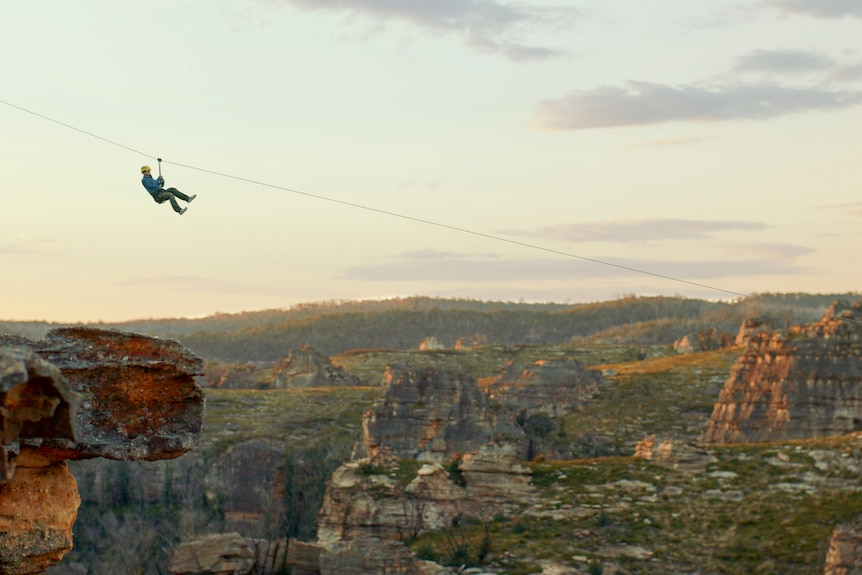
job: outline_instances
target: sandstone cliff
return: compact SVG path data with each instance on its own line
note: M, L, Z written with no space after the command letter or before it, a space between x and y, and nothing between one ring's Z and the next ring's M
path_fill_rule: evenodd
M9 575L37 574L59 561L72 547L72 528L80 501L75 480L69 472L65 460L98 457L132 460L153 460L177 457L190 449L201 428L204 405L203 395L193 378L202 372L202 361L174 342L112 331L83 328L53 329L42 341L33 342L20 338L0 337L0 387L4 481L0 489L0 572Z
M862 429L862 302L852 304L838 300L818 323L789 328L787 335L773 332L759 332L751 336L749 344L734 366L714 408L704 439L705 443L730 443L812 438L830 435L841 435Z

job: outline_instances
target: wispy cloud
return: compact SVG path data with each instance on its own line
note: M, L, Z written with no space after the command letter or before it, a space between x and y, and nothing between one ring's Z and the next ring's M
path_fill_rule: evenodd
M783 12L803 14L821 18L836 18L853 17L862 18L862 4L857 0L766 0L767 5Z
M801 72L823 71L833 66L835 62L826 55L817 52L794 50L756 50L739 58L734 72L753 72L775 74L797 74Z
M552 130L576 130L592 128L651 124L676 121L712 122L731 120L759 120L808 111L846 108L862 102L862 91L832 91L815 88L800 88L768 83L706 86L692 85L671 86L647 82L629 82L626 88L611 86L575 91L561 98L546 100L537 105L534 122L541 128Z
M492 0L377 0L257 0L262 3L279 6L291 6L297 9L340 13L350 17L362 17L377 22L401 22L436 33L457 35L476 50L503 55L515 61L546 59L562 56L562 52L554 48L526 43L521 38L536 28L543 28L573 21L580 17L579 11L570 7L538 7Z
M449 255L434 259L414 259L403 255L392 260L351 267L343 272L339 279L380 282L523 282L539 280L549 281L560 280L567 281L649 275L673 279L703 281L717 278L739 276L759 276L814 273L808 269L784 260L765 260L750 258L730 260L694 260L677 261L646 259L604 257L581 259L560 257L554 258L521 258L515 259L476 257L466 254L461 256Z
M638 243L662 240L691 240L712 238L715 233L732 230L757 231L765 229L768 225L759 222L707 220L667 219L650 219L644 220L593 222L574 224L560 224L528 230L507 230L502 233L510 235L535 237L555 241L573 243L595 242Z

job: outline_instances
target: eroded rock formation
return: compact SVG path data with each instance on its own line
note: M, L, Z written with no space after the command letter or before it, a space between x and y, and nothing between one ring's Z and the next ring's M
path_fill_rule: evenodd
M445 462L460 454L476 452L484 444L496 441L523 445L525 433L516 425L513 413L490 406L487 397L478 387L474 380L431 368L413 369L403 365L388 366L383 379L387 387L384 394L366 413L363 421L365 450L372 458L383 452L400 457L432 462Z
M862 525L857 524L853 525L840 525L834 530L830 541L825 563L824 575L862 575Z
M791 327L786 335L773 332L760 332L752 335L748 346L735 364L714 408L704 439L708 443L729 443L811 438L848 433L862 429L862 302L851 304L839 300L833 304L821 321L808 325Z
M2 423L2 443L9 460L3 459L4 484L0 487L0 572L9 575L39 574L62 558L72 547L72 528L80 501L74 477L69 472L65 460L104 457L113 459L150 460L174 458L189 450L201 429L204 404L203 395L193 379L202 372L202 361L177 343L120 332L85 328L67 328L50 331L39 343L18 338L0 337L0 419Z
M572 360L540 360L528 368L522 368L512 363L508 364L501 375L496 378L484 388L490 399L506 407L514 413L522 413L527 416L542 412L553 417L559 417L580 409L599 389L605 382L603 375L598 371L588 369L579 362Z
M360 385L359 379L340 368L333 366L329 358L308 346L304 346L291 350L273 369L273 378L272 387L277 388L310 387L348 386Z

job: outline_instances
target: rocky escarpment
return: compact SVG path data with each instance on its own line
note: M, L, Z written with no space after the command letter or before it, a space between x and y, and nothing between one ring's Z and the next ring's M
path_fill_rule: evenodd
M0 391L3 403L0 413L3 425L4 480L0 490L0 572L10 575L39 573L56 563L72 548L72 528L80 501L74 477L69 472L65 460L99 457L132 460L153 460L177 457L190 449L201 428L204 404L202 392L193 379L202 372L202 361L174 342L112 331L81 328L51 330L44 340L32 342L18 338L0 337Z
M862 429L862 303L851 304L840 301L834 303L821 321L808 325L791 327L786 334L771 332L754 333L747 347L734 366L714 408L704 439L706 443L758 442L785 439L800 439L845 434Z

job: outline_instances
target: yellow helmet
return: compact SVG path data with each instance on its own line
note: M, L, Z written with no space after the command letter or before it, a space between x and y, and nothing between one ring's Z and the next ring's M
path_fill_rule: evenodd
M141 173L143 173L151 170L150 166L146 165L145 165L141 167Z

